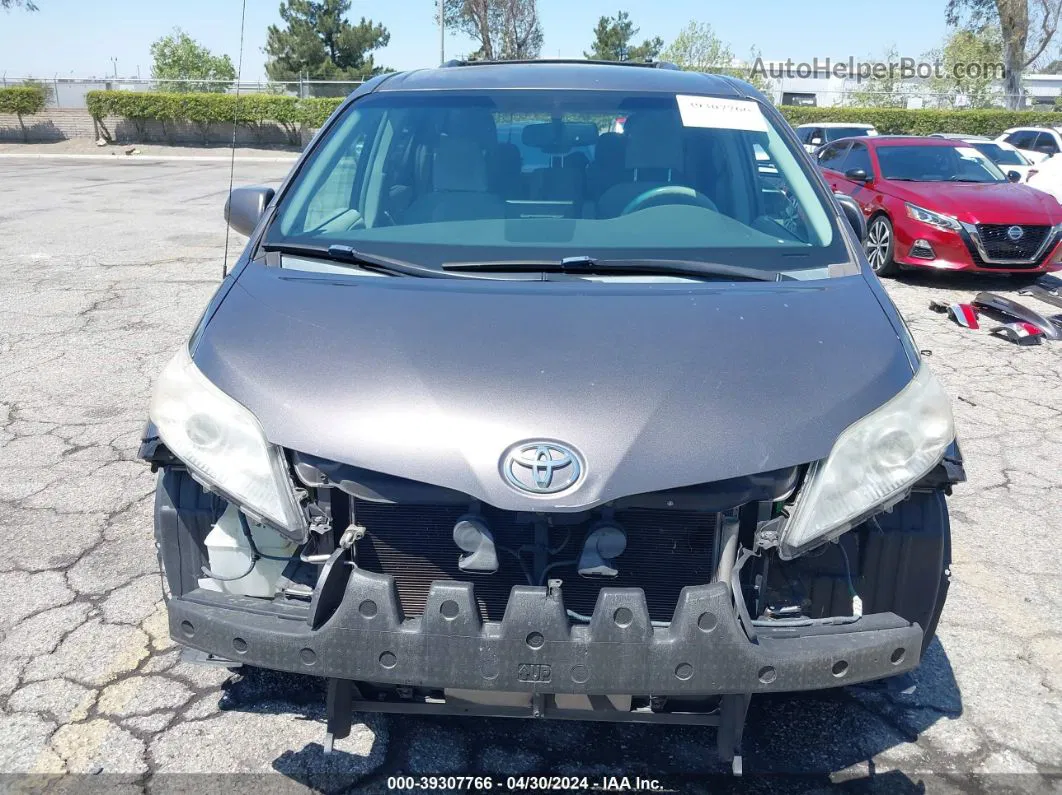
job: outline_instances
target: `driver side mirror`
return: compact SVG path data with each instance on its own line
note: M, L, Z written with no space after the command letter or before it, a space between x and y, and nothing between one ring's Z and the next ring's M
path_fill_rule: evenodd
M856 168L858 169L851 169L845 172L845 177L848 181L863 183L868 183L872 181L870 177L865 170Z
M835 192L834 195L845 215L849 224L852 228L861 244L865 241L867 234L867 226L865 217L858 203L851 197L846 194L839 192Z
M229 226L235 231L249 237L254 230L270 202L275 194L275 190L269 187L261 186L234 188L225 203L224 216Z
M1019 183L1022 178L1020 173L1014 170L1009 170L1006 175L1008 181L1012 183Z

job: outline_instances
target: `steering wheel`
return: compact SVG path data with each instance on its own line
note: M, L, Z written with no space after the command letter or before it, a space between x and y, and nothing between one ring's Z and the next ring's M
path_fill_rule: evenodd
M632 199L623 209L619 215L623 216L644 208L649 205L661 199L678 199L678 201L664 202L698 206L718 212L718 207L710 198L689 187L677 185L665 185L647 190Z

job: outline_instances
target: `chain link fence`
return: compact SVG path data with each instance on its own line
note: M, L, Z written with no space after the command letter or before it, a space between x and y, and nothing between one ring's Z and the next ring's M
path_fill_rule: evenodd
M5 74L0 77L0 86L38 85L46 92L46 107L57 109L85 109L87 92L102 90L113 90L143 92L167 91L180 92L213 92L235 94L262 93L303 97L343 97L355 90L361 83L357 81L300 80L283 82L269 81L189 80L177 80L126 78L22 77L13 77Z

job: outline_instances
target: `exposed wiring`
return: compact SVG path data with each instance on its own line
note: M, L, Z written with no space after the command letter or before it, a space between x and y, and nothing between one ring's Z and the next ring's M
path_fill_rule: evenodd
M242 574L235 576L227 577L219 575L213 572L205 565L201 567L201 571L209 578L222 582L232 582L243 578L249 575L253 570L257 564L257 559L253 557L249 566Z
M563 550L567 545L571 538L571 531L567 529L566 534L564 541L560 545L555 548L552 548L548 550L551 555L557 554Z
M573 560L558 561L546 566L542 571L538 584L541 585L545 583L547 573L552 570L558 568L577 564L578 560L572 559Z
M851 570L850 561L845 547L839 543L838 546L844 558L845 564L845 573L850 596L857 597L858 593L855 590L851 574Z
M852 600L852 611L855 618L861 617L863 613L863 608L862 601L854 586L851 574L851 567L849 557L842 543L837 543L840 549L845 561L846 576L849 590Z
M500 546L496 546L496 549L507 553L516 559L529 585L535 585L534 580L520 555L517 551L507 547Z
M244 534L256 559L261 559L277 561L289 561L293 555L283 556L279 556L267 555L261 552L257 547L254 540L248 523L246 517L242 511L238 511L239 520Z
M583 615L567 608L566 612L569 618L585 623L590 623L592 619L588 616ZM672 625L669 621L650 621L650 625L655 628L668 628Z

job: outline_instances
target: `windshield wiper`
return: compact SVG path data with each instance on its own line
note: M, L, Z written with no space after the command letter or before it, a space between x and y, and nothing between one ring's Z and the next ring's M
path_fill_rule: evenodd
M363 269L398 275L425 278L482 278L463 274L451 274L438 269L405 261L359 251L348 245L317 246L306 244L282 243L265 243L260 246L263 251L313 258L324 259L357 266Z
M734 279L770 282L795 279L795 277L779 272L706 261L678 259L596 259L586 256L573 256L557 261L495 261L443 263L442 267L445 272L484 271L521 273L528 272L561 273L576 275L665 275L704 278L720 277Z

